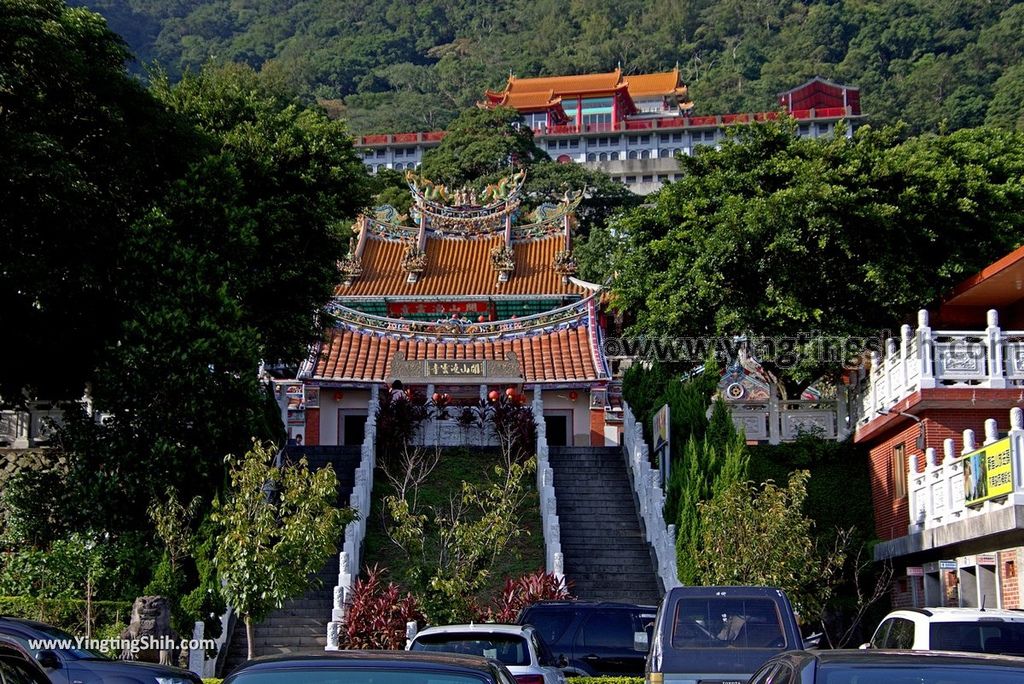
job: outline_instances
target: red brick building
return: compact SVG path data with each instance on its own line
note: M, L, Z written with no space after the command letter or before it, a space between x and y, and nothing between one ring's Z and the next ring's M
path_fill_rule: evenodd
M1024 484L1021 460L1024 447L1020 408L1024 406L1024 253L1022 247L963 282L932 311L920 311L917 329L904 325L899 340L889 340L884 355L875 354L863 393L855 441L869 447L876 532L882 542L876 548L875 559L894 563L898 580L894 598L897 605L930 605L1022 607L1016 572L1024 558ZM1001 457L1000 484L978 497L971 478L995 478L996 459ZM972 475L972 467L982 467L981 475Z

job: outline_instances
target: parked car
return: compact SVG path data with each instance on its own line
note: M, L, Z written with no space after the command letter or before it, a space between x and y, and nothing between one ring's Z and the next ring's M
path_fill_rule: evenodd
M22 647L17 643L4 636L0 636L0 682L15 684L49 684L49 680L35 659Z
M1004 654L1024 656L1024 613L1014 611L965 608L908 608L891 611L881 622L871 638L872 639L860 648L934 650Z
M107 681L116 681L122 684L202 684L201 677L187 670L156 664L115 660L106 655L78 647L73 636L57 628L35 621L0 616L0 636L17 644L35 659L53 684L97 684ZM41 642L51 642L60 647L41 648Z
M658 612L652 645L647 661L647 681L651 683L669 682L734 683L744 682L768 659L783 651L804 648L794 611L784 592L776 588L743 586L715 587L688 587L674 588L666 595Z
M548 648L533 626L489 624L439 626L427 628L415 635L409 646L410 651L454 653L474 655L495 659L504 664L519 684L565 684L565 678Z
M517 623L535 627L554 655L567 675L594 676L617 675L642 676L656 613L655 606L640 606L626 603L573 601L542 601L525 608L518 617Z
M774 657L763 665L751 678L747 684L1009 684L1021 682L1024 670L1024 658L964 653L905 651L829 650L817 651L792 651Z
M274 656L255 659L239 667L226 678L223 684L319 684L326 682L333 684L516 684L515 679L499 661L480 657L447 653L430 653L403 651L337 651L322 655L298 656Z

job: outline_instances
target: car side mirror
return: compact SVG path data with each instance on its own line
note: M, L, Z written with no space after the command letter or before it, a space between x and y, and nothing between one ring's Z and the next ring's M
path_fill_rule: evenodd
M866 650L874 648L870 642L866 642L861 644L858 648L862 650Z
M54 651L50 650L43 650L38 652L37 656L37 660L42 667L46 669L60 669L62 666L60 659Z
M563 653L557 657L556 666L561 669L567 668L569 666L569 662L567 658Z

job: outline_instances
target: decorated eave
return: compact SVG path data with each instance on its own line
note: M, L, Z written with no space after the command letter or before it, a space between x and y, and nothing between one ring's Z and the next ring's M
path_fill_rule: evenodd
M374 383L388 383L396 379L411 383L472 384L516 383L530 386L590 386L606 382L609 378L607 363L601 351L601 332L597 320L597 292L578 302L546 313L518 319L483 323L470 323L456 320L431 323L372 316L335 303L329 310L337 322L300 370L300 380L328 386L363 386Z
M399 214L393 207L385 206L361 217L357 223L358 239L351 244L349 254L339 262L341 281L334 295L342 299L451 296L481 298L530 296L558 298L589 295L589 290L573 278L576 268L572 253L571 224L583 192L567 193L559 203L547 203L526 214L521 209L526 171L519 171L484 189L479 196L467 189L453 190L410 173L406 175L414 202L408 216Z

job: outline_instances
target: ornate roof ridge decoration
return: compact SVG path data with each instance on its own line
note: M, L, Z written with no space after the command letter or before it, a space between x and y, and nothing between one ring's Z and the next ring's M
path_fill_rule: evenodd
M555 256L553 265L555 272L567 278L575 274L577 269L577 265L571 249L564 249L557 252Z
M349 250L345 257L337 261L337 267L345 285L350 285L361 276L363 272L361 258L357 254L355 238L350 238L349 243Z
M427 257L425 251L419 249L415 243L409 243L404 251L401 262L401 266L404 271L410 274L420 274L426 269Z
M493 268L498 272L500 280L507 280L509 276L514 270L515 266L513 249L507 245L503 243L497 245L491 249L490 256Z
M514 226L512 230L512 240L519 242L561 234L564 230L565 216L572 216L584 197L584 190L572 191L567 190L559 203L544 202L526 216L530 223Z
M541 334L590 325L596 310L592 305L595 294L584 299L551 311L522 318L480 323L463 319L440 319L435 322L391 318L367 314L333 301L326 308L327 313L335 318L337 327L344 328L357 332L400 339L412 339L424 341L469 342L483 339L488 340L510 339Z
M364 220L369 237L390 241L402 241L415 240L418 232L416 226L409 226L396 223L389 223L380 221L375 218L364 215Z
M406 171L406 178L417 210L431 217L435 217L444 221L478 221L482 219L500 219L516 210L521 203L526 174L525 169L520 169L490 185L478 196L466 187L453 192L443 184L437 184L420 176L411 170Z

